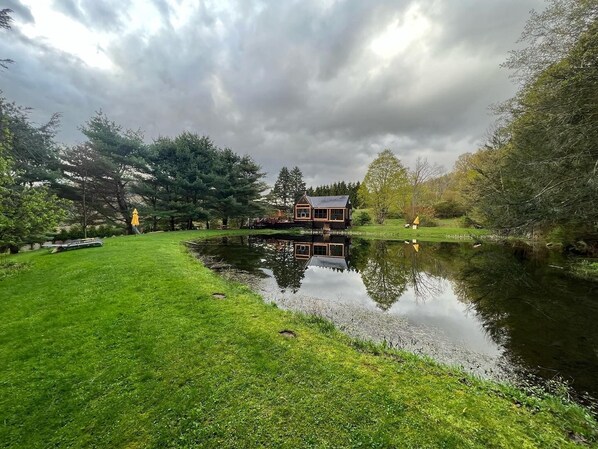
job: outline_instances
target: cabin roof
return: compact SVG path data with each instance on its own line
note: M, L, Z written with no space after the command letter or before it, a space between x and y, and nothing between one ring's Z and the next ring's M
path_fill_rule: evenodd
M329 268L343 271L348 269L347 261L343 258L339 257L321 256L313 255L309 260L307 265L311 267Z
M345 208L349 200L349 195L329 196L305 196L311 205L316 208Z

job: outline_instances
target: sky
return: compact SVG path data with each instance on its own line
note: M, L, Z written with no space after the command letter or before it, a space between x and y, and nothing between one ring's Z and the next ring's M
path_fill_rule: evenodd
M32 108L31 119L41 124L57 111L62 117L57 141L69 146L85 140L78 128L98 110L124 127L143 130L147 143L160 136L175 136L184 131L210 136L217 145L254 158L272 184L282 166L301 168L308 186L363 179L368 165L382 149L390 148L406 166L412 166L418 156L451 169L459 154L477 150L495 119L489 107L512 96L518 88L501 65L516 44L531 9L542 10L546 4L541 0L344 0L257 1L247 0L0 0L0 8L12 8L13 28L0 33L0 59L9 58L16 61L0 74L0 88L7 99Z

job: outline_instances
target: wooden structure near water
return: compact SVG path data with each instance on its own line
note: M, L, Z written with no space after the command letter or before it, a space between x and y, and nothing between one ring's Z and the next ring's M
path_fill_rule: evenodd
M298 224L316 229L330 230L335 229L345 229L351 226L352 206L348 195L332 196L309 196L305 193L296 203L294 207L294 222Z

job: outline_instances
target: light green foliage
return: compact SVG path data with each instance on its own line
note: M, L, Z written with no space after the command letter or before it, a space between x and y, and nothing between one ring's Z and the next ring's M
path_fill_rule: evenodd
M365 210L360 210L362 211L357 211L353 213L352 221L352 225L355 226L362 226L370 224L372 221L371 215Z
M0 209L2 213L0 217L0 248L9 248L13 251L23 244L46 241L49 236L66 216L66 203L50 193L46 187L28 187L20 189L6 188L0 194Z
M17 252L19 247L24 244L44 241L66 215L66 203L52 194L46 186L24 186L17 183L12 159L7 156L13 142L11 129L6 126L2 126L0 144L0 248L2 252L9 248L13 252ZM2 120L0 124L5 125L6 121Z
M246 287L227 282L193 260L179 242L218 233L184 231L106 239L104 247L48 255L38 252L14 256L17 263L30 263L30 267L1 281L2 317L0 324L0 443L5 447L34 449L43 447L246 448L261 447L457 447L575 447L574 437L596 444L596 421L582 409L554 398L529 397L512 389L476 379L409 354L390 351L380 346L347 338L320 319L304 317L269 306ZM293 330L298 337L289 339L278 334L285 329ZM213 298L215 292L226 294L224 300Z
M401 210L405 202L409 184L408 172L391 150L387 149L378 154L377 158L368 166L368 170L359 190L359 195L363 203L372 210L376 222L380 224L384 223L389 213Z

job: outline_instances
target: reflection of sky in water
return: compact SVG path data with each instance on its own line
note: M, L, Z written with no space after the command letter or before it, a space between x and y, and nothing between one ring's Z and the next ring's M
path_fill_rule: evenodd
M410 323L432 327L442 331L445 337L473 351L495 356L500 354L501 350L485 332L482 321L468 305L458 300L450 283L446 280L433 279L428 276L431 282L440 282L441 288L437 294L432 297L419 298L412 287L408 288L398 301L392 305L388 312L407 318Z
M382 314L396 315L408 320L411 325L428 327L441 338L452 342L469 350L492 356L499 356L502 351L485 332L482 321L468 305L458 300L449 281L422 274L427 278L422 281L429 283L436 283L438 287L433 296L417 294L413 287L408 287L398 301L394 303L387 312L382 311L368 294L360 274L353 271L338 271L311 266L306 269L304 278L298 291L294 294L287 288L284 293L278 289L272 271L265 269L261 270L271 277L266 280L265 290L278 290L277 296L292 299L299 296L319 299L326 302L326 306L341 306L347 308L364 308Z
M328 255L295 259L294 244L326 246L323 237L318 235L265 240L254 237L210 241L200 251L215 261L226 261L238 270L253 272L260 269L267 277L254 280L266 300L273 301L283 308L322 315L353 337L388 342L393 345L416 353L428 355L441 362L460 365L477 375L511 379L519 374L532 374L551 380L557 375L571 382L577 392L587 391L598 398L598 329L598 292L596 284L566 277L562 270L554 270L552 262L564 263L558 256L529 254L519 247L490 245L474 248L469 244L423 244L415 254L413 246L397 242L355 240L353 244L345 238L345 259ZM343 238L332 236L329 243L339 245ZM350 266L354 271L330 269Z

